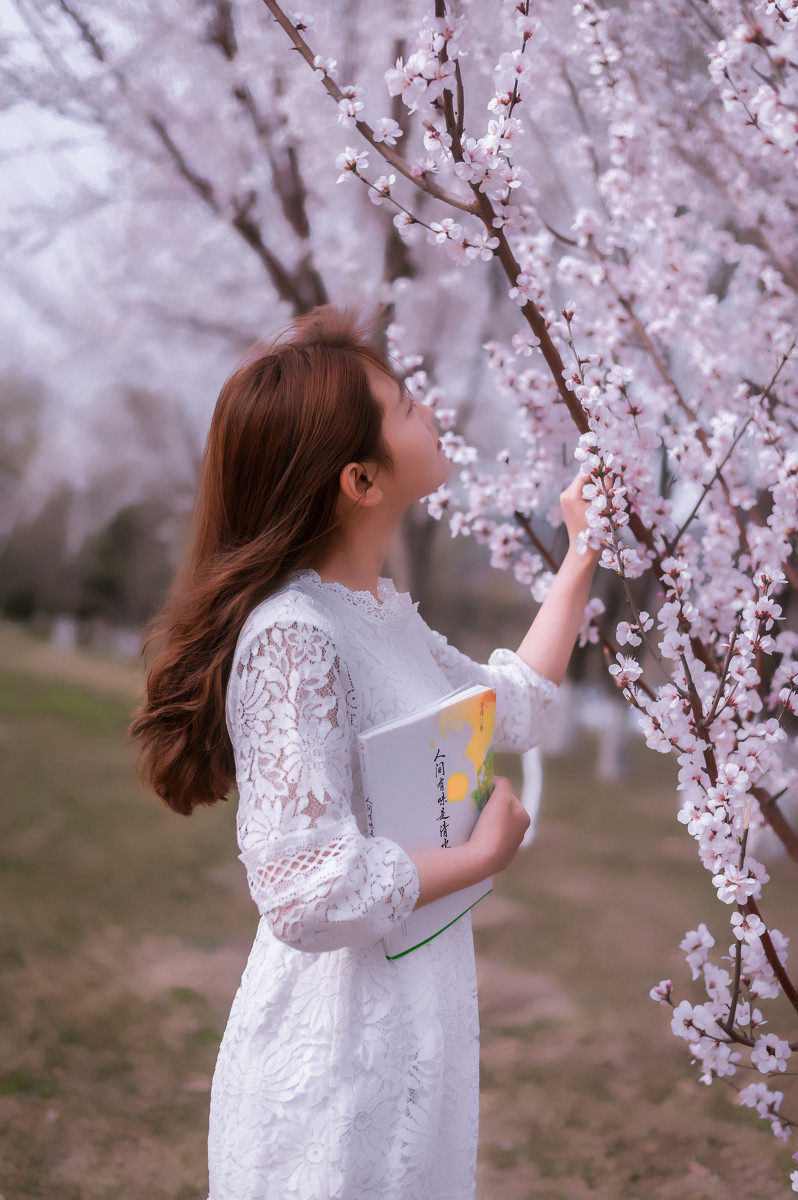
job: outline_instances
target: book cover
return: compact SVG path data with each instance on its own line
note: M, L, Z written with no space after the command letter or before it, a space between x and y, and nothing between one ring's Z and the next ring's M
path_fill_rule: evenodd
M493 741L496 701L495 692L482 684L460 689L415 713L362 732L359 740L369 832L392 839L411 853L414 849L459 846L466 842L493 787ZM490 878L414 910L384 941L387 958L398 958L437 936L492 890Z

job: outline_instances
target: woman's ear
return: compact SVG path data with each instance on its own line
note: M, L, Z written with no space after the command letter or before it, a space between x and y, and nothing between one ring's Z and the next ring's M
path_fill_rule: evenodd
M339 478L341 492L351 503L360 507L371 507L379 503L382 498L382 490L378 481L379 465L368 460L367 462L351 462L344 467Z

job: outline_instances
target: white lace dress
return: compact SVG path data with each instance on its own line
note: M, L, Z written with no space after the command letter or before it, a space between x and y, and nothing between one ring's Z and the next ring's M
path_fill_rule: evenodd
M418 876L408 855L388 839L366 837L357 741L358 730L407 713L467 682L487 682L497 690L497 748L522 751L532 745L556 689L509 650L496 650L487 666L475 664L427 627L407 594L398 594L390 581L380 581L380 599L321 581L317 573L304 570L250 614L238 642L228 689L227 712L239 787L238 834L241 856L261 921L222 1042L212 1088L209 1139L210 1200L466 1200L474 1195L478 1108L478 1020L472 933L468 914L427 945L398 960L388 962L379 939L415 906Z

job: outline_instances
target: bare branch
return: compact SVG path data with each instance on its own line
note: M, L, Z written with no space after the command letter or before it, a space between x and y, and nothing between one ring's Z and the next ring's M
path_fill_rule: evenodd
M208 36L209 43L217 46L229 62L234 60L238 50L233 13L232 0L211 0L211 5L213 9L213 17L209 25Z
M776 798L771 798L763 788L755 787L751 789L760 806L760 812L765 820L785 847L789 855L794 861L798 862L798 833L788 822L778 805Z
M67 0L59 0L59 7L70 19L79 31L82 39L89 47L96 60L100 62L106 62L105 53L100 43L88 23Z
M169 155L179 174L192 188L215 214L221 215L221 208L217 200L213 186L210 181L203 177L190 166L185 157L176 144L161 118L151 113L148 118L150 126L156 134Z

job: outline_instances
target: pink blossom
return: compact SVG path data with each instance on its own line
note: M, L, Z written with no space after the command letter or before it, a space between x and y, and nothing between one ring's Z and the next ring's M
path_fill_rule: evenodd
M396 214L393 219L393 223L400 232L416 223L411 214L404 212Z
M694 980L701 977L703 967L707 960L709 950L714 946L715 941L709 932L705 924L700 922L696 931L688 931L680 944L680 948L686 952L686 960L692 971L692 976Z
M444 90L453 90L455 85L454 73L455 65L453 61L449 60L442 62L435 56L427 59L422 68L422 75L428 81L425 96L425 100L432 101L438 98Z
M338 74L337 67L337 60L330 58L328 59L316 54L313 61L315 72L323 77L328 77L332 79L336 79Z
M368 195L372 203L379 206L391 195L391 189L396 180L396 176L392 174L388 176L381 176L376 179L373 185L369 188Z
M471 531L468 521L463 512L459 510L450 517L450 531L452 537L461 536L467 536Z
M406 65L400 57L394 68L390 68L385 74L386 85L391 96L399 95L411 112L415 111L419 100L426 93L427 84L416 61L411 57Z
M469 182L480 182L488 168L489 160L487 151L483 143L472 137L467 137L464 142L462 148L462 160L456 164L455 170L458 176Z
M395 145L399 137L403 136L403 130L397 121L391 118L379 118L374 125L374 140L377 142L384 142L389 145Z
M299 12L294 12L290 14L293 25L296 30L303 32L315 26L315 17Z
M541 30L541 23L539 19L533 16L519 14L516 18L516 27L522 35L524 43Z
M497 93L509 92L516 88L520 99L525 97L531 78L532 70L530 61L522 55L519 50L501 54L498 65L495 69Z
M766 1034L760 1036L757 1040L754 1048L751 1052L751 1062L761 1072L766 1074L772 1071L786 1071L788 1061L792 1053L788 1042L779 1038L774 1034Z
M605 610L605 603L598 597L593 597L588 602L585 608L578 635L578 646L583 647L589 644L597 644L599 639L599 626L597 622Z
M478 258L484 261L489 261L493 258L495 249L499 247L499 240L495 237L490 237L484 232L479 234L470 236L465 245L465 254L468 259L474 259Z
M530 356L535 348L539 347L540 343L539 339L526 328L512 335L511 344L516 353L526 357Z
M778 1113L783 1097L783 1093L776 1091L771 1091L763 1081L749 1083L740 1090L738 1099L740 1104L748 1107L755 1108L761 1117L766 1118Z
M732 1044L706 1037L693 1044L691 1049L696 1058L701 1061L703 1069L700 1078L703 1083L710 1085L714 1077L722 1077L736 1074L736 1064L742 1057L741 1053L735 1049Z
M693 1006L688 1001L684 1000L675 1008L671 1022L671 1026L675 1035L691 1042L696 1042L701 1035L700 1026Z
M361 92L354 86L349 86L342 89L343 97L338 103L338 123L348 127L353 127L364 107L363 101L359 97Z
M430 231L427 236L427 242L443 244L449 239L456 240L462 236L463 230L462 226L450 218L446 218L440 222L432 222L430 226Z
M368 169L368 151L358 152L350 147L346 147L345 151L339 154L335 160L335 166L341 173L336 182L340 183L347 180L353 174L358 174Z
M522 531L518 525L502 524L493 529L489 543L491 554L491 566L506 569L510 564L516 553L520 550L522 543Z
M524 132L522 123L515 118L500 116L496 119L489 121L487 134L482 140L482 145L489 156L495 156L501 152L505 153L511 149L512 145Z
M476 462L478 457L476 449L466 443L464 437L448 432L442 432L441 440L444 451L453 462L464 465Z
M435 419L439 430L444 431L453 429L457 419L457 411L452 408L445 408L435 407Z
M766 928L764 922L757 916L738 912L731 915L734 936L740 940L744 939L750 944L759 939Z
M448 11L443 17L435 19L429 22L429 30L422 31L424 35L431 35L431 49L437 54L445 45L447 52L447 56L453 60L465 53L470 36L469 23L462 17L458 17ZM420 43L423 35L419 34Z
M501 204L498 209L496 216L492 219L492 225L498 229L518 229L523 226L524 220L520 208L516 206L508 204Z
M712 881L718 891L718 898L725 903L745 903L749 897L758 896L761 890L761 884L746 870L729 864L724 871L714 876Z
M704 981L707 993L712 999L728 1006L731 999L731 977L728 971L708 962L704 964L703 973Z
M613 675L619 688L624 688L635 682L639 678L642 673L642 669L639 663L633 658L617 654L616 657L617 663L609 667L609 673Z
M526 586L531 586L540 573L542 568L542 559L537 555L530 554L529 551L523 551L514 563L513 570L516 580Z
M529 301L535 289L534 279L523 271L517 278L514 285L508 292L509 297L522 307Z
M434 519L439 520L448 509L452 500L452 492L444 485L429 497L426 503L427 510Z
M424 147L428 152L446 154L451 150L452 139L448 132L439 129L429 121L421 121L425 131L423 139Z

